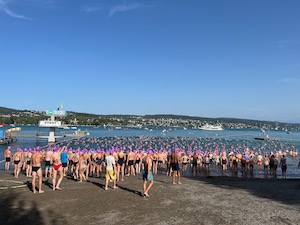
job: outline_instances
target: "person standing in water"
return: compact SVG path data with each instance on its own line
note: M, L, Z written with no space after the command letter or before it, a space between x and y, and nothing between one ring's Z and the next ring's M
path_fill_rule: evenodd
M285 179L286 179L286 172L287 168L286 159L285 155L283 154L280 162L282 171L282 178Z

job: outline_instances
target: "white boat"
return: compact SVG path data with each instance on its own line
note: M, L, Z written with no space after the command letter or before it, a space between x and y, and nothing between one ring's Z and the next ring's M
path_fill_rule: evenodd
M115 129L117 130L121 130L122 128L118 126L116 126Z
M161 134L165 135L167 131L165 128L161 133Z
M62 125L57 128L62 129L69 129L71 128L66 125Z
M207 124L198 128L201 130L205 130L214 131L221 131L225 129L220 125L211 125Z

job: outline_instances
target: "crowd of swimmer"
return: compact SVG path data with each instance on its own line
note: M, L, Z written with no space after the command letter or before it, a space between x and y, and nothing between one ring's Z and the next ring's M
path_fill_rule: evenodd
M116 137L80 139L69 141L64 141L58 145L49 147L45 149L39 147L24 149L18 149L12 156L14 167L14 176L18 179L20 171L24 171L27 177L32 177L32 171L38 171L38 167L42 168L40 164L33 165L32 160L32 156L35 151L39 151L41 156L38 160L46 162L43 173L44 177L52 177L52 182L54 186L54 190L58 189L63 177L69 175L80 182L88 180L91 177L101 177L104 170L105 172L105 159L107 155L111 155L115 158L116 166L116 181L124 181L125 177L142 173L143 169L143 159L151 152L152 168L153 174L162 173L171 176L174 169L171 164L171 156L174 151L178 154L178 165L180 170L178 183L180 183L180 175L189 175L196 176L204 172L208 175L212 166L218 168L222 175L226 174L226 170L230 169L233 175L239 172L243 174L254 174L254 167L262 168L266 174L276 177L278 165L281 165L282 175L286 179L286 154L296 158L298 152L295 146L287 144L275 142L262 143L243 141L216 140L207 138L201 139L183 137L179 138L175 138L143 137ZM10 156L7 149L4 154L6 161L5 169L9 169ZM57 173L61 175L55 186ZM59 158L59 163L54 162L56 158ZM61 155L55 154L59 151Z

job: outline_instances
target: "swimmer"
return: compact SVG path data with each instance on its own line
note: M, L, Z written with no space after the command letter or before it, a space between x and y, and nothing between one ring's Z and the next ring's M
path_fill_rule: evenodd
M63 176L66 176L67 175L68 167L68 155L67 150L64 150L61 154L61 159L63 170Z
M36 180L36 176L38 176L38 193L44 193L44 191L42 189L42 175L41 162L43 158L42 154L40 153L39 149L36 149L33 153L31 158L32 172L32 187L33 193L37 193L36 190L36 183L35 185Z
M60 185L62 181L64 176L63 177L63 172L61 158L61 154L65 149L65 147L64 147L60 149L56 147L54 147L53 150L53 154L51 158L51 164L53 164L53 170L52 185L53 191L56 190L62 190L60 187ZM56 184L56 182L57 174L59 175L59 179L58 180Z
M87 164L86 160L84 159L82 154L80 154L79 159L79 163L78 161L79 167L79 177L80 181L78 182L82 182L83 180L85 181L87 180L85 175L84 172L86 170Z
M49 177L51 178L52 176L53 168L51 163L50 163L53 153L52 148L49 147L46 152L45 155L45 178Z
M154 151L152 155L152 160L153 174L157 174L158 164L158 155L156 151Z
M182 175L186 175L187 166L189 162L189 158L184 152L184 156L183 154L181 161L182 161Z
M26 177L32 177L32 166L31 164L32 152L30 149L27 153L27 157L26 168Z
M14 177L17 178L19 177L20 169L20 167L23 165L19 162L21 162L22 156L22 150L19 148L15 154L13 155L14 163Z
M4 150L5 165L5 170L9 171L7 170L9 170L12 157L11 148L9 145L5 151Z
M120 179L120 174L121 172L121 181L124 181L125 169L125 156L123 151L121 151L123 150L119 151L118 155L117 166L117 181L119 181Z
M280 163L282 171L282 178L285 179L286 179L286 172L287 168L286 159L285 155L282 155L282 157Z
M103 161L103 154L99 151L101 150L99 150L96 155L96 160L95 158L97 167L96 169L96 173L98 178L100 177L102 173Z
M176 183L176 175L178 178L178 184L181 184L180 165L180 160L179 156L178 152L179 153L177 149L175 149L173 153L171 155L171 165L173 173L173 185L177 184Z
M221 158L221 161L223 173L225 173L225 172L227 169L228 164L228 160L226 156L226 154L224 151Z
M129 176L131 175L135 176L134 161L136 157L134 152L133 152L131 148L130 149L130 150L127 156L127 175L125 176Z
M143 160L144 169L143 174L143 196L146 197L150 197L149 192L149 191L152 187L154 183L154 180L152 170L152 155L151 157L152 151L150 150L147 155ZM148 181L149 183L148 188L147 185Z
M136 154L135 165L135 170L136 168L135 174L140 174L141 172L140 173L141 165L141 155L139 151L137 150L135 154Z

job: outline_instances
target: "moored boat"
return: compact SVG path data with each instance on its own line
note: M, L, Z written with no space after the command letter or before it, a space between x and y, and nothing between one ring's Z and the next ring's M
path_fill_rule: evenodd
M214 131L221 131L225 129L221 126L223 125L211 125L207 124L198 128L201 130L205 130Z

